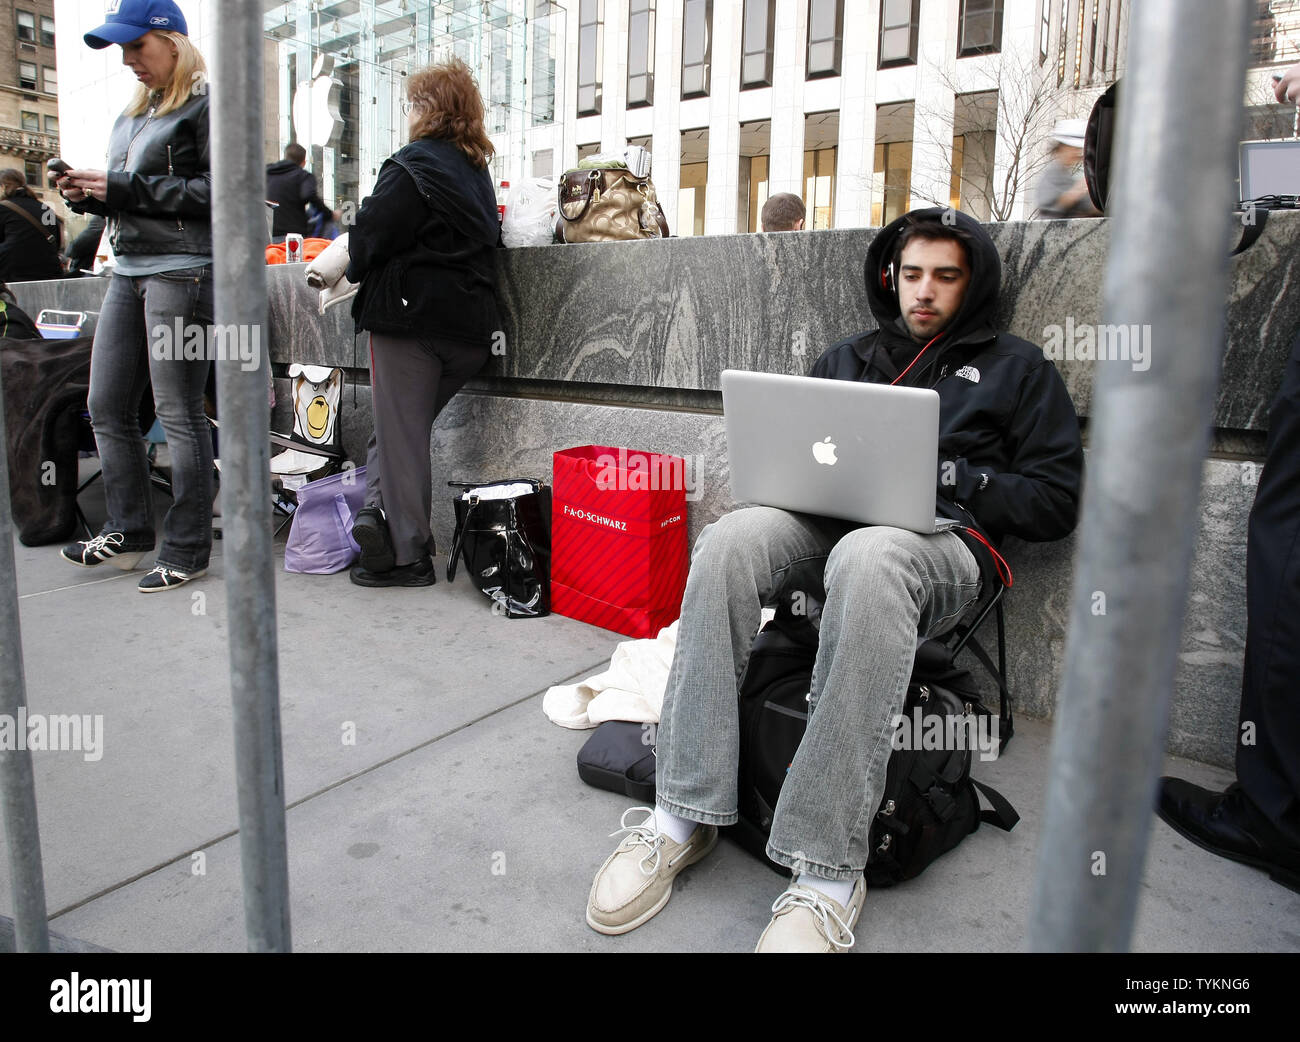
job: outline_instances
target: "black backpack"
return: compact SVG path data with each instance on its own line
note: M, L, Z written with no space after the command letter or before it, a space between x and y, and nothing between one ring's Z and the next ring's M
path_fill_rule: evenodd
M766 844L780 790L806 727L807 702L818 637L813 615L794 616L782 608L757 636L740 690L739 822L725 830L736 842L784 875L790 871L766 858ZM888 764L883 797L871 829L869 861L864 875L870 888L888 886L917 876L934 860L955 846L984 821L1010 832L1020 818L1001 794L969 777L972 755L968 742L961 748L923 748L927 742L915 741L893 751ZM953 649L936 639L921 643L909 683L903 715L912 732L952 734L948 729L997 718L1000 750L1013 733L1009 696L1001 673L969 635L995 603L990 601L974 623L955 634ZM962 645L977 655L998 684L1002 703L996 717L983 703L971 672L953 664L953 657ZM977 791L984 793L994 809L981 811Z

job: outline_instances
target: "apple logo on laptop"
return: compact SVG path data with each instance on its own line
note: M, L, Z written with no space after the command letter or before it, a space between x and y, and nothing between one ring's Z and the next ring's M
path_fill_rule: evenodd
M837 462L836 453L836 445L831 441L831 437L827 436L824 441L815 443L812 448L814 457L819 464L833 465Z

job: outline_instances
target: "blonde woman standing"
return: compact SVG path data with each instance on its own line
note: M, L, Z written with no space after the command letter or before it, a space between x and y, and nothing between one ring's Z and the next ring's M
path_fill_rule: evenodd
M149 382L171 454L174 501L166 516L155 567L138 583L142 593L178 587L206 573L212 542L213 450L202 401L211 359L185 359L174 340L178 321L188 342L197 327L210 345L213 291L208 99L205 62L189 38L184 14L171 0L119 0L100 28L84 35L88 47L121 46L123 65L138 79L138 92L111 130L107 170L70 169L58 180L58 187L74 211L102 215L118 262L103 304L92 351L89 405L104 477L108 516L98 536L62 548L63 558L85 568L106 562L130 570L156 546L147 462L138 420L140 400Z

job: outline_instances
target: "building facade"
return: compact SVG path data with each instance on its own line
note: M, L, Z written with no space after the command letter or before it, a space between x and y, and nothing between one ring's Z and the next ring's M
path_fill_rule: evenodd
M47 159L59 155L60 130L59 119L55 20L52 0L0 0L0 169L13 168L23 172L29 185L36 194L48 197L52 195L46 188L44 169Z
M491 167L495 181L557 175L586 156L641 144L652 153L655 187L674 235L719 234L757 230L759 210L769 194L790 191L805 198L811 228L877 226L917 205L952 204L983 220L1026 218L1034 209L1033 183L1046 162L1052 126L1060 118L1085 118L1100 91L1123 75L1131 3L1120 0L563 0L265 0L266 160L276 159L290 141L306 145L325 199L337 208L361 202L383 161L404 142L403 81L413 70L449 54L462 56L477 73L497 154ZM81 157L103 155L109 127L133 86L116 51L88 52L80 35L103 19L103 0L60 0L57 11L59 50L68 71L62 97L65 148ZM1293 133L1293 114L1271 100L1267 75L1300 59L1300 0L1258 2L1244 137L1277 137ZM217 0L180 0L195 39L210 60Z

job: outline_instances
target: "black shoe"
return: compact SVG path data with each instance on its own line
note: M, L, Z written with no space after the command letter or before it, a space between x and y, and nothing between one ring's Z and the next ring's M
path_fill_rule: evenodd
M381 572L370 571L359 564L353 566L350 572L351 581L357 585L368 587L420 587L431 586L436 583L436 575L432 559L427 556L412 564L394 567Z
M395 555L390 533L382 511L377 507L365 507L357 513L351 534L361 550L358 563L365 571L373 573L387 572L395 567Z
M128 571L136 567L142 557L154 550L154 540L134 538L119 532L107 532L98 535L89 540L76 542L63 547L60 552L63 559L82 567L92 567L107 561L120 569Z
M1267 870L1274 881L1300 893L1300 849L1288 844L1235 783L1222 793L1210 791L1181 779L1163 776L1160 783L1157 810L1159 817L1186 838L1202 848L1229 859Z

